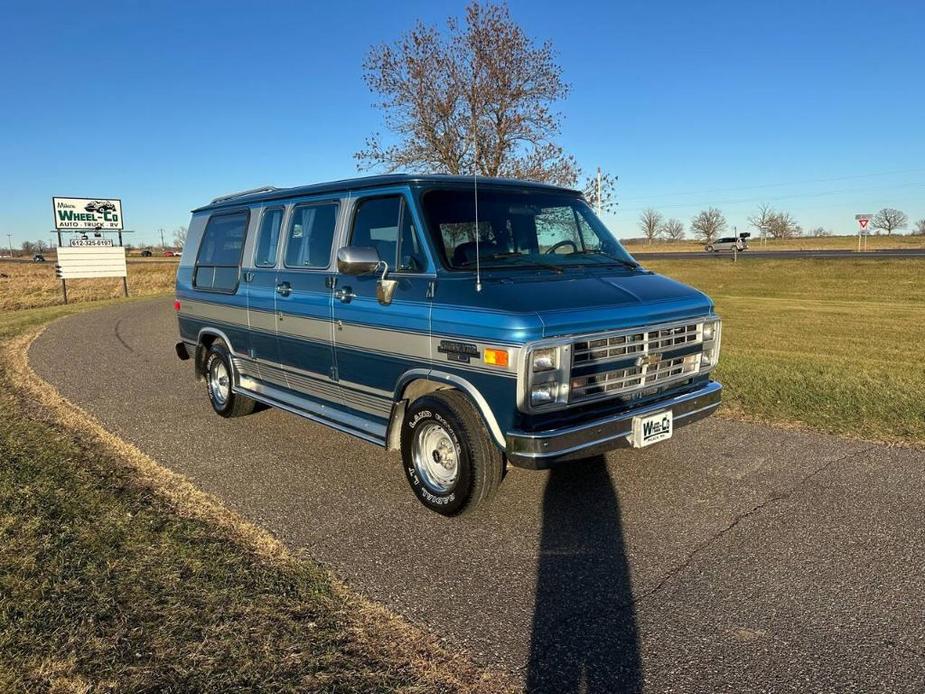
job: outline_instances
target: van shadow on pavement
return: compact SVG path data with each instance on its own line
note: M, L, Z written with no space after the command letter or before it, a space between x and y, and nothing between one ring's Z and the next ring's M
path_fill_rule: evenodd
M618 498L602 456L586 461L563 465L550 471L544 495L543 520L527 685L528 692L633 692L642 689L641 660L628 564L625 552Z

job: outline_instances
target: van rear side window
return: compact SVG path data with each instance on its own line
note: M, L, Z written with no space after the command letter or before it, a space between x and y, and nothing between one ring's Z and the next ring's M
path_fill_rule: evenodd
M257 236L255 256L255 266L260 267L272 267L276 265L277 248L283 213L283 208L265 209L262 219L260 229Z
M290 219L285 256L285 266L292 268L325 268L329 266L338 208L336 202L295 207Z
M230 293L237 290L240 264L249 216L249 212L243 211L230 214L213 216L209 221L204 232L198 253L193 284L196 289Z

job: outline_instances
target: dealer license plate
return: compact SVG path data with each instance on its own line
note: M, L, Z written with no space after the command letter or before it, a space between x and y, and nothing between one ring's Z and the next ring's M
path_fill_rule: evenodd
M672 436L673 428L673 414L671 409L646 416L635 416L632 421L632 447L640 448L668 439Z

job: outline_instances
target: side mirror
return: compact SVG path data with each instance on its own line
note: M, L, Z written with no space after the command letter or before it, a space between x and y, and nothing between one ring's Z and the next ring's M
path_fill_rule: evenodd
M381 264L377 249L371 247L358 247L346 246L339 249L337 253L337 267L339 272L349 275L361 275L373 273L378 269Z

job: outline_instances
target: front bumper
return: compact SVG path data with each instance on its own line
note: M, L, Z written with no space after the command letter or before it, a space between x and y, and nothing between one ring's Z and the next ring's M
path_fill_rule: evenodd
M720 404L722 387L718 382L711 381L698 389L637 408L617 415L575 426L536 433L512 431L506 437L506 453L510 462L516 466L534 469L545 469L555 463L592 456L615 448L631 446L632 421L634 417L672 409L674 428L686 425L712 414Z

